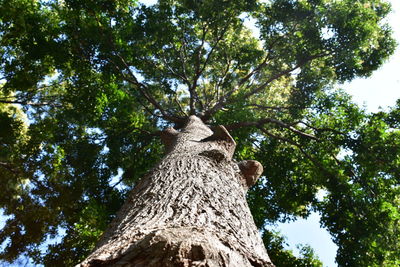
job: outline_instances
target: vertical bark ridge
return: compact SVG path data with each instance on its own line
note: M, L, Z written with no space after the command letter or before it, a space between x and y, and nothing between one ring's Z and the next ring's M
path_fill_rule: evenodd
M251 216L245 197L247 187L243 186L243 175L237 164L231 160L235 144L233 140L223 127L216 135L197 117L191 116L186 126L179 133L169 130L173 133L174 143L168 138L169 152L158 165L135 186L119 213L92 253L80 266L99 266L104 265L127 266L272 266L264 246Z

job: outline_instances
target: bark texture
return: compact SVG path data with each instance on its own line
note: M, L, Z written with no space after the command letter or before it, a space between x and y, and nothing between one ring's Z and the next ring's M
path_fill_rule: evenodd
M183 129L179 132L171 128L164 131L161 137L167 148L167 153L163 160L138 183L91 255L78 266L210 266L273 266L268 256L252 217L245 198L246 192L262 172L262 165L255 161L246 161L238 164L231 160L236 144L225 128L221 126L211 130L197 117L191 116Z

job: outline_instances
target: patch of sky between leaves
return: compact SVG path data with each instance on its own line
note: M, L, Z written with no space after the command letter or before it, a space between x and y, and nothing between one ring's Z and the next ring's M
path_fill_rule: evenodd
M109 184L112 187L114 187L120 191L126 190L128 187L122 183L122 176L124 173L123 169L122 168L118 168L118 172L117 175L111 177L111 181L110 179Z
M61 242L62 238L66 235L66 229L60 226L57 229L57 233L53 236L47 236L46 240L45 241L40 247L41 253L45 253L48 248L48 246L56 244ZM19 266L44 266L42 265L35 265L30 258L26 257L25 255L21 255L21 256L11 263L8 263L0 261L0 266L6 266L10 267ZM13 218L13 216L7 215L4 214L4 209L0 209L0 229L3 229L6 224L6 220ZM11 241L11 240L8 236L0 245L0 251L3 251L6 247Z
M323 39L327 40L331 38L335 35L335 31L332 29L328 27L325 27L321 29L321 35Z
M12 263L8 263L4 261L0 261L0 266L5 267L29 266L34 266L31 259L27 257L23 256L21 256ZM4 228L8 219L12 219L13 217L14 216L4 214L4 209L0 208L0 231ZM8 237L0 244L0 251L4 251L4 250L12 240Z
M0 229L3 229L5 225L7 220L12 218L14 216L9 215L5 215L4 213L4 209L2 208L0 208ZM3 248L4 247L0 247L2 250Z
M155 4L159 1L155 0L139 0L138 2L143 4L147 6L150 6Z
M249 15L248 13L243 13L238 17L242 20L244 25L249 29L250 29L252 33L255 38L260 39L260 31L256 26L256 20L250 16Z

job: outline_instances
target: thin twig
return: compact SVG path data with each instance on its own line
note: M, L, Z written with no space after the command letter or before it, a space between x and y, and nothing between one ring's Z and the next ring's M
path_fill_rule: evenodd
M120 61L129 75L128 78L121 70L122 77L128 82L136 86L142 96L149 102L157 109L159 110L164 118L165 119L174 122L178 122L176 123L182 122L183 118L179 118L167 113L152 95L148 91L148 87L144 84L138 81L138 80L123 57L118 53L115 45L112 38L108 38L102 29L102 26L96 14L94 14L100 29L101 34L108 40L110 44L114 49L115 55ZM110 58L106 59L120 71L119 65L114 62Z
M326 175L331 178L336 178L335 175L334 175L324 168L320 163L307 153L304 150L301 146L301 145L292 140L289 139L284 137L273 134L266 130L265 128L259 127L260 130L267 135L275 139L283 141L290 144L294 146L309 160L321 171Z
M264 124L271 123L275 124L283 128L285 128L298 135L312 139L318 141L319 139L315 136L311 134L301 131L286 123L276 119L270 118L265 118L257 121L247 121L226 125L225 124L225 128L228 130L233 130L238 129L244 127L262 127Z
M256 104L246 104L245 107L254 107L263 110L276 110L280 111L282 110L299 109L306 109L309 107L291 106L267 106Z
M303 66L309 62L317 58L323 57L328 55L325 53L315 55L311 56L292 67L288 69L281 71L272 76L266 81L262 84L255 88L249 92L240 97L246 99L255 94L261 91L267 87L270 83L286 75ZM236 87L228 93L222 97L220 99L211 109L206 111L204 117L203 115L203 120L207 121L210 117L227 104L231 103L234 99L231 98L232 94L240 88Z

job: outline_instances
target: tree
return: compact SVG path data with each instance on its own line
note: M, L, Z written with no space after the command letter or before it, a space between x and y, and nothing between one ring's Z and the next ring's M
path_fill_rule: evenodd
M399 259L396 253L399 249L399 123L400 103L387 112L369 114L352 103L350 97L334 85L360 76L369 76L393 52L395 45L384 19L390 10L390 5L381 0L333 1L328 0L266 1L160 0L155 6L145 6L130 0L79 1L2 0L0 4L1 68L1 109L0 178L5 187L0 202L8 220L0 235L3 244L2 259L12 261L23 253L46 265L73 265L85 259L127 197L130 188L139 188L145 180L138 180L162 159L163 147L158 137L182 128L191 116L197 116L214 131L200 138L204 143L230 140L227 130L237 144L234 158L238 161L255 158L267 169L255 186L249 189L247 197L256 225L264 234L263 239L275 264L296 261L281 251L282 240L263 226L279 221L294 220L297 216L306 217L312 211L320 212L322 225L328 229L339 248L336 260L340 266L397 266ZM61 242L49 246L47 253L40 246L61 231L66 233ZM203 160L228 161L229 157L216 151L201 155ZM245 26L246 18L252 18L260 33L256 36ZM5 110L16 105L26 114L27 118ZM315 197L321 189L327 193L323 201ZM318 266L307 249L311 264Z
M262 173L262 167L258 161L243 161L238 164L231 161L236 146L235 142L223 126L217 128L212 131L198 117L191 115L181 132L171 128L166 129L161 135L168 153L154 169L137 183L109 229L104 234L95 249L80 266L118 265L147 266L273 266L268 256L253 220L245 198L246 191Z

